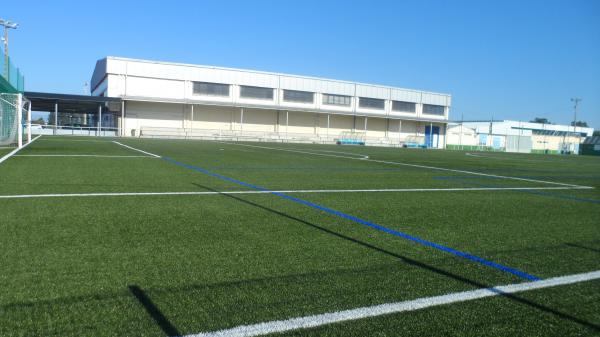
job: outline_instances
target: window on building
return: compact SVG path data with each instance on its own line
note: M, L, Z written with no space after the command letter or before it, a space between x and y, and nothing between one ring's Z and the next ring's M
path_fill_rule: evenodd
M423 112L424 114L437 115L444 115L445 113L445 107L443 106L437 105L423 104Z
M230 85L226 84L215 83L201 82L193 82L193 95L221 96L228 97L229 95L229 91Z
M314 101L314 93L310 92L302 91L288 90L284 90L283 97L284 101L292 102L307 103L313 103Z
M270 88L259 87L247 86L240 86L240 96L244 98L260 99L267 100L273 100L274 94L274 89Z
M349 96L340 95L328 94L323 94L323 98L322 103L328 105L346 106L350 106L351 104L351 97Z
M384 110L385 105L385 101L382 99L360 97L359 100L359 107L363 108Z
M393 101L392 104L392 109L393 111L414 113L416 110L416 104L412 102L397 101Z

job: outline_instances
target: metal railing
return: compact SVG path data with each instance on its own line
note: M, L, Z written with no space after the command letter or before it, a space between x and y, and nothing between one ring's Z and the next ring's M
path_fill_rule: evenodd
M99 136L114 137L118 136L119 129L115 127L100 127L102 128L94 127L66 126L43 125L35 124L31 124L31 135L62 135L85 136Z
M283 131L279 132L239 130L174 128L162 127L146 127L142 126L139 130L133 130L131 136L149 138L178 139L217 140L245 141L268 142L295 143L334 144L340 139L341 135L336 133L326 134L287 132ZM405 143L401 140L396 138L382 137L363 137L363 144L377 146L402 147Z

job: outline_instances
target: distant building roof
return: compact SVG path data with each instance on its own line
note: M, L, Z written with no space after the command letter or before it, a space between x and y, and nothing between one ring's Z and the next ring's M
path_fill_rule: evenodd
M600 145L600 136L592 136L590 137L586 137L583 142L583 144L589 144Z

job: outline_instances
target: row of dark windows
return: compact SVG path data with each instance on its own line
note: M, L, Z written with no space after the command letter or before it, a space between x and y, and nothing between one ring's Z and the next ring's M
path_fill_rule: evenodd
M445 107L443 106L427 104L423 104L423 112L424 114L437 115L444 115L445 109Z
M222 96L229 97L229 90L230 86L226 84L213 83L201 82L193 82L193 94L205 95L210 96Z
M198 95L228 97L230 94L230 85L226 84L202 82L193 82L193 94ZM273 100L274 96L274 89L261 87L249 86L240 86L240 97L246 98L268 100ZM283 95L283 100L288 102L305 103L314 103L314 92L291 90L284 90ZM343 106L351 106L351 96L331 94L322 94L322 103L326 105ZM381 110L385 109L385 100L373 98L359 97L359 107L363 108ZM413 113L416 112L416 103L400 101L392 101L392 111ZM444 115L445 111L445 107L439 105L423 104L423 113L435 115Z
M250 86L240 86L240 97L247 98L258 99L269 100L273 100L274 96L274 90L271 88L258 87Z
M284 90L283 95L283 100L288 102L309 103L314 103L314 93L310 92L303 91L289 90Z

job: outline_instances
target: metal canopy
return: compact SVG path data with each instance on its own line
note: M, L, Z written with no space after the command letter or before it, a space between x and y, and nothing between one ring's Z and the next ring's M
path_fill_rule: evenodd
M56 104L58 104L61 112L74 113L88 113L98 111L98 106L106 106L111 112L120 111L121 103L121 98L93 96L51 93L33 92L25 92L24 94L27 99L31 101L33 111L44 111L51 112L55 111Z

